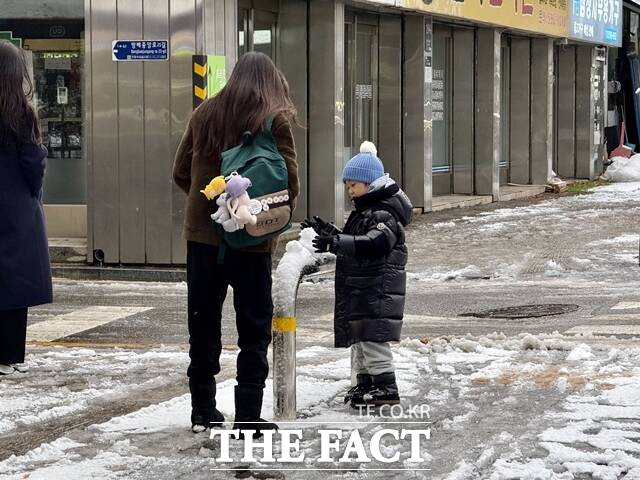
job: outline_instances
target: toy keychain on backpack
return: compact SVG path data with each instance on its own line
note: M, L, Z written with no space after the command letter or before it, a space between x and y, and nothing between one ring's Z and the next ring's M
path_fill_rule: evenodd
M210 183L206 186L205 186L204 190L199 190L208 200L212 200L216 197L220 195L225 191L226 185L225 179L223 176L219 176L212 179Z
M247 224L255 225L257 221L256 215L262 211L263 207L259 201L250 199L247 190L251 185L251 181L247 178L240 175L236 172L232 172L228 177L219 176L214 178L201 192L210 200L216 199L217 211L211 215L212 220L221 225L226 232L234 232L243 229Z
M247 178L242 176L234 171L230 176L226 178L226 192L228 195L226 205L231 217L242 230L246 224L255 225L257 222L256 212L257 208L255 204L257 202L251 200L246 190L251 186L251 181ZM262 207L259 201L258 203L261 212Z

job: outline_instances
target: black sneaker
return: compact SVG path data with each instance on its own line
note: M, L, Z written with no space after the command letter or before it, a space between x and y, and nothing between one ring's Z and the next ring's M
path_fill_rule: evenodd
M363 395L371 389L373 385L372 376L367 374L357 374L357 384L349 389L345 395L344 400L344 404L350 403L353 408L358 408L354 405L363 403Z
M373 386L368 392L363 395L363 404L368 405L372 405L377 407L385 405L392 405L400 403L400 398L394 372L391 372L373 376Z

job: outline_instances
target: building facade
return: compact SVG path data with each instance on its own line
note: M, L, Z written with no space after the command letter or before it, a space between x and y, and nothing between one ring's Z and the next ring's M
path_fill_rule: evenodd
M54 173L56 158L50 160L51 186L46 187L45 200L52 205L66 197L85 209L88 248L107 263L148 264L180 264L185 262L185 243L181 236L185 196L171 184L172 159L192 110L192 55L210 55L222 60L228 76L238 56L253 49L271 56L286 76L305 128L295 128L302 190L297 219L313 214L341 222L349 209L340 177L343 166L364 139L375 141L388 172L399 181L418 209L429 212L437 196L462 195L487 196L500 201L502 185L544 185L552 171L570 178L593 178L601 171L607 107L607 45L621 46L622 7L618 0L604 0L598 14L587 0L464 0L84 0L80 40L82 124L79 155L82 168L58 185ZM167 61L114 61L114 40L169 41ZM69 158L76 142L74 126L63 122L63 155ZM72 80L54 70L45 82L74 89ZM74 57L50 58L50 65L74 66ZM20 18L3 19L3 30L15 32ZM78 117L66 103L63 119ZM50 145L59 143L53 133L47 137ZM55 52L75 52L66 45ZM64 218L56 228L65 231Z

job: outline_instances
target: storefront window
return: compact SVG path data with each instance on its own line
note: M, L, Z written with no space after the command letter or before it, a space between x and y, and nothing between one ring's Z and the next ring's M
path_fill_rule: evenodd
M277 24L277 16L269 12L255 11L254 18L253 41L253 49L258 52L262 52L275 60L275 35Z
M263 53L269 56L272 60L276 61L276 52L277 14L267 11L259 10L255 8L239 8L238 13L238 57L249 51L254 51Z
M33 70L35 97L39 115L43 141L49 151L49 165L44 192L44 203L67 204L86 203L86 197L84 176L85 172L82 147L82 42L78 40L61 40L44 41L38 40L25 40L25 47L33 51Z
M448 173L450 169L450 118L451 84L450 76L452 43L450 30L446 28L435 28L433 46L432 110L433 140L433 173Z
M49 151L43 198L45 204L86 204L86 163L83 149L82 96L83 74L83 47L84 25L82 21L69 21L65 22L26 20L0 20L0 31L11 32L13 38L22 38L22 46L26 53L29 72L33 80L34 92L33 104L39 115L43 142Z

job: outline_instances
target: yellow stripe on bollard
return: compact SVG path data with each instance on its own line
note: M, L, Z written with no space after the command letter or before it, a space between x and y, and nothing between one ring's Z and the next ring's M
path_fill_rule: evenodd
M207 95L207 89L205 88L203 89L197 86L194 86L194 95L198 98L202 100L206 99Z
M207 66L205 65L201 65L197 63L194 62L194 73L202 77L205 77L207 73Z
M279 332L295 332L297 326L296 317L273 317L273 330Z

